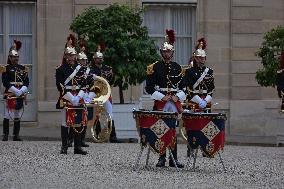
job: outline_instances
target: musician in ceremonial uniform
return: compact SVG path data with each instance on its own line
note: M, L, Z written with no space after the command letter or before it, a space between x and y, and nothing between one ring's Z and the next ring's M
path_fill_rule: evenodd
M18 64L19 60L19 51L21 47L21 42L14 39L14 42L9 52L7 63L3 70L2 77L2 83L5 88L4 97L6 101L4 109L3 132L4 136L3 137L3 141L7 141L9 133L9 119L13 119L14 123L13 136L14 134L13 141L23 141L19 138L20 126L20 120L24 110L23 108L25 99L26 99L26 95L28 91L29 82L28 73L28 67Z
M277 72L277 78L276 83L277 87L278 95L281 100L281 112L284 113L284 51L282 51L280 58L280 64L279 68Z
M173 56L174 50L173 44L175 40L174 31L172 30L167 30L166 42L161 45L160 52L163 59L154 63L148 66L147 69L146 87L145 88L147 93L151 95L151 98L155 100L153 109L154 111L177 112L181 113L183 111L181 106L181 102L185 100L186 96L184 92L178 88L182 79L183 74L181 66L177 63L172 61L171 60ZM175 149L171 151L176 162L178 168L182 168L185 166L177 161L177 143L175 143ZM156 165L156 167L164 167L166 162L166 153L160 156L158 163ZM174 162L170 157L169 166L174 168Z
M206 42L204 38L199 39L199 40L192 58L193 66L190 68L186 70L185 75L182 82L182 86L183 86L187 95L187 101L189 102L190 106L187 107L193 111L199 110L203 111L205 111L207 106L209 113L210 111L212 98L214 89L215 89L214 80L213 70L205 65L206 59L206 54L205 50L206 46Z
M90 73L91 70L88 65L88 59L86 53L86 47L85 42L81 41L79 45L80 47L81 52L78 55L78 63L82 66L76 75L76 77L78 82L81 87L81 91L82 89L84 92L84 97L83 95L84 103L91 103L92 99L96 96L94 92L90 90L90 86L91 86L93 82L91 82L89 84L90 79L93 81L94 77L95 79L95 75L93 76L94 75ZM85 124L84 129L81 134L81 146L84 147L89 147L89 146L85 141L86 134L87 128L87 124L86 126ZM93 113L88 112L91 114Z
M200 38L197 42L196 48L191 59L190 68L186 70L185 75L182 82L182 86L184 90L187 95L187 102L186 109L189 109L194 112L198 111L199 112L211 112L211 104L214 88L215 88L213 70L205 65L206 59L206 51L205 53L206 46L206 42L204 38ZM187 156L189 157L191 153L190 147L188 144Z
M62 143L61 154L67 154L68 146L68 134L71 129L67 123L67 118L66 120L67 113L65 108L66 106L71 107L79 107L83 102L84 91L80 87L79 82L76 77L81 67L77 62L77 53L75 49L76 40L74 36L70 34L67 39L67 43L66 44L62 64L56 70L56 84L57 88L60 93L60 96L57 104L57 108L62 109L61 114L62 114L61 135ZM87 153L86 151L82 150L81 145L81 132L74 132L74 154L79 154L86 155Z
M95 77L95 75L103 77L105 79L111 84L113 78L113 74L112 67L111 67L107 65L103 64L104 60L104 56L102 52L103 52L104 48L104 44L102 42L98 47L96 52L94 54L92 63L90 66L91 71L90 71L93 76L94 79ZM112 101L111 96L103 105L106 110L110 115L112 119L112 128L109 141L112 143L117 143L118 141L117 139L115 127L113 117L112 105Z

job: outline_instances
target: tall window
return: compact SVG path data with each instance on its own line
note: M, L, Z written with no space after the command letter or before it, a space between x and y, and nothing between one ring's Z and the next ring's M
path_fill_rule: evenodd
M148 27L149 34L156 42L157 46L160 46L164 42L165 30L168 29L174 29L176 36L174 59L177 62L181 65L187 65L190 56L191 56L194 44L195 38L196 13L196 8L195 4L165 4L143 3L143 7L145 8L144 21L144 25Z
M29 67L29 75L30 81L29 92L32 93L33 74L32 73L33 65L34 41L34 32L35 14L34 10L35 4L31 2L23 3L24 2L18 3L0 3L0 61L1 65L6 64L9 51L14 39L22 41L22 46L19 52L20 56L19 63L25 65Z

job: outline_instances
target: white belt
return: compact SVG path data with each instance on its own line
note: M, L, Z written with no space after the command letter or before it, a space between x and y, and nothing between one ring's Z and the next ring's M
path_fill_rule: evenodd
M10 84L15 85L23 85L23 82L10 82Z
M65 86L65 89L80 89L80 86L74 86L76 87L72 86Z
M158 88L159 91L166 92L170 91L177 92L178 90L179 89L169 88Z
M191 92L196 93L203 93L201 94L206 93L207 93L207 90L194 90Z

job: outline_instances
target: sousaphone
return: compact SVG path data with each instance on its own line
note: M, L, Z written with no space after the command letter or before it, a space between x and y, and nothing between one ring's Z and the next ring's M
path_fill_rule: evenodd
M96 97L92 99L92 101L91 105L94 107L93 112L93 119L88 122L88 126L92 127L91 128L91 133L94 140L94 142L99 143L105 142L109 140L110 135L112 127L112 118L109 113L108 113L104 107L104 103L108 100L111 94L111 89L109 84L105 78L98 76L97 75L92 89L96 92Z

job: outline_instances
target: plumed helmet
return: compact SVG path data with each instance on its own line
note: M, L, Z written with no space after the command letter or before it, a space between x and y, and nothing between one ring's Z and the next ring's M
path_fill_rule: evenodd
M205 50L207 45L205 40L204 38L200 38L197 42L196 49L194 53L194 56L206 57L206 52Z
M77 53L74 47L68 47L68 45L65 49L64 53L67 54L76 55Z
M18 50L19 51L22 45L23 44L19 41L15 40L14 41L9 51L9 56L19 56Z
M205 50L201 49L197 49L194 54L195 56L206 57L206 54Z
M165 42L162 44L160 50L167 51L167 50L174 51L174 45L173 47L175 40L175 35L174 30L170 29L171 30L166 30Z
M105 49L105 45L104 41L101 41L97 48L97 50L94 54L94 58L103 58L104 57L103 52Z
M80 39L79 45L80 49L80 53L78 55L78 59L80 60L85 59L83 60L87 60L86 51L86 42L82 39Z
M68 38L67 36L67 41L65 45L64 55L65 54L73 54L71 55L77 54L76 50L75 49L76 39L74 35L73 34L69 34Z
M80 60L84 59L82 60L87 60L87 58L86 54L82 51L78 54L78 59Z

